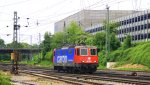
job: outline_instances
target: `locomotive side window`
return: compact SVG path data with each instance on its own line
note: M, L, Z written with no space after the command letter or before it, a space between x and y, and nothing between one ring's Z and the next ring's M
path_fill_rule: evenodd
M87 49L81 49L81 55L87 55L88 53L87 54Z
M69 49L68 52L69 56L70 55L73 53L71 49Z
M58 50L56 50L55 54L56 56L60 55L60 51Z
M66 55L66 50L62 50L62 55Z
M97 55L97 53L96 49L91 49L90 51L91 55Z
M80 55L80 49L77 49L77 55Z

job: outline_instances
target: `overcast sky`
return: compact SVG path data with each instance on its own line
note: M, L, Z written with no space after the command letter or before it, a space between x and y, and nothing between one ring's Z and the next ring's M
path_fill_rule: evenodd
M52 33L53 34L54 32L54 23L62 19L79 11L83 9L100 10L105 10L107 3L110 7L110 10L144 10L150 8L150 0L0 0L0 38L4 39L6 43L8 43L12 42L13 36L12 38L13 32L13 21L14 11L17 11L19 19L17 23L21 25L20 32L19 31L20 35L19 41L22 42L26 42L30 44L31 42L31 34L32 36L32 43L38 43L38 35L40 32L42 36L47 31ZM27 25L30 27L25 27ZM37 26L37 22L39 23ZM11 34L8 36L6 35ZM28 20L26 19L29 18Z

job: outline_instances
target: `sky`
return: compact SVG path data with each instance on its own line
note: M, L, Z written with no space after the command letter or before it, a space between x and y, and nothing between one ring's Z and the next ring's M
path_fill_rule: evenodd
M92 10L106 10L106 6L107 4L110 8L110 10L145 10L150 8L150 0L0 0L0 38L4 39L5 43L11 43L13 40L13 23L14 11L17 11L17 14L20 19L18 19L18 25L19 23L21 27L17 34L21 35L18 37L18 41L21 42L25 42L31 44L38 44L39 42L39 32L41 35L41 40L43 40L44 33L47 31L53 34L54 32L54 23L64 18L80 11L81 10L85 9Z

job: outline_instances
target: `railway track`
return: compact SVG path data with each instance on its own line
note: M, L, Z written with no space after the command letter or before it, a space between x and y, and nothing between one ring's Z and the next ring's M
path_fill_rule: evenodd
M143 72L138 75L133 75L135 76L130 75L130 72L120 72L116 71L112 72L100 71L95 72L97 73L91 74L75 74L65 73L63 72L59 73L55 71L54 71L51 69L47 68L31 67L31 68L25 65L21 65L23 66L19 66L24 68L20 68L19 72L28 74L41 77L48 79L56 80L66 82L71 84L80 85L84 85L82 84L87 85L87 84L98 85L115 85L116 82L128 84L143 85L149 85L150 83L150 77L149 73L145 73L147 75L144 75L144 73L145 72ZM0 65L0 68L2 68L6 70L10 70L7 68L10 68L10 65L6 66L7 65ZM111 83L108 83L109 82Z
M138 79L130 78L130 76L125 78L122 78L118 76L113 77L111 76L105 76L93 74L92 75L88 74L80 75L82 74L73 74L63 73L59 73L51 71L42 71L44 72L40 72L37 74L43 73L41 74L53 77L56 77L58 79L62 79L71 81L76 82L74 81L81 82L90 84L99 85L103 85L103 84L107 85L107 84L111 85L115 85L116 82L119 82L129 84L145 85L146 85L150 84L150 82L148 78L145 80L141 80L140 78ZM106 83L106 81L108 81L111 83ZM31 72L29 73L31 73L35 72L33 71Z
M27 70L25 71L21 71L21 73L24 73L36 76L42 77L47 79L51 79L61 81L72 84L79 85L109 85L111 84L107 84L99 82L90 81L85 79L81 79L74 77L65 76L59 73L52 72L50 73L49 71L49 74L41 72L37 71L39 72L35 71L31 71Z

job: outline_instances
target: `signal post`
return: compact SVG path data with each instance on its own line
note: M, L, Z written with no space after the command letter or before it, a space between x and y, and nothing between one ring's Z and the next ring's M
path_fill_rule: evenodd
M12 66L11 73L14 74L18 74L18 67L19 53L17 51L18 46L17 43L18 45L17 39L18 41L18 30L20 29L20 25L17 24L19 17L17 17L17 13L15 10L14 15L14 19L13 32L13 53L11 53L11 62Z

